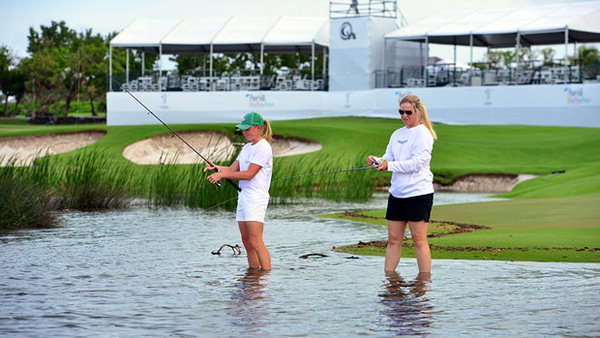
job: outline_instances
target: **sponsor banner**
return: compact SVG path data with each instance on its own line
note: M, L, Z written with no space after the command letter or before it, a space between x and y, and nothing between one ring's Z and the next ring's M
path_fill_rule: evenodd
M280 120L338 116L364 116L397 118L398 101L404 94L417 94L425 104L433 121L452 124L513 124L600 127L600 84L579 84L575 85L551 85L472 87L414 88L381 89L327 92L269 91L237 92L132 92L138 99L167 123L237 123L240 117L251 111L257 111L272 120ZM107 94L107 125L132 125L155 124L159 123L126 93L112 92Z

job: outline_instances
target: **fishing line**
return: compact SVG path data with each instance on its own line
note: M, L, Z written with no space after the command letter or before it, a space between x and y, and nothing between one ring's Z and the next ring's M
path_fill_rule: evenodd
M369 166L368 167L364 167L347 169L338 170L313 173L298 175L284 177L276 179L272 181L276 181L286 179L303 177L316 176L324 175L329 174L343 173L346 172L359 171L371 169L375 169L375 167Z
M314 176L330 174L341 173L346 172L359 171L371 169L375 169L377 167L373 166L374 167L366 167L347 169L331 171L315 173L311 173L307 174L290 176L273 179L272 181L278 181L286 179L302 177L310 176ZM210 210L216 208L238 198L236 196L203 209L205 210Z

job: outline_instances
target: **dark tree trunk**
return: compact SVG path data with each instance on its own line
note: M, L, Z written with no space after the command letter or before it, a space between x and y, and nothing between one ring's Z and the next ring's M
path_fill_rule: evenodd
M94 96L92 92L90 91L88 91L89 100L91 108L91 112L92 116L97 116L97 112L95 111L94 102Z
M76 92L76 82L73 82L70 87L65 101L65 114L68 114L70 109L71 102Z
M6 117L8 117L8 95L5 95L5 99L3 111L3 115Z

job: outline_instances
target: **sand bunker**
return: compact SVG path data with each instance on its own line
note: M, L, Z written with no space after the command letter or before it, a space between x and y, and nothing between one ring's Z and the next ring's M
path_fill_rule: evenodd
M123 152L123 156L134 163L141 164L151 164L168 163L185 164L202 163L203 161L199 156L178 138L169 134L164 134L137 142L128 146ZM226 135L218 132L210 131L190 131L178 133L182 137L206 158L212 161L219 162L228 160L236 153L236 148ZM306 140L294 138L290 138L274 137L272 143L273 153L275 157L288 156L307 153L320 150L322 148L320 144Z
M171 163L184 164L203 163L203 161L197 154L178 138L170 134L164 134L133 143L124 149L123 156L134 163L141 164L148 164ZM184 139L207 159L218 162L228 160L235 152L235 147L226 135L218 132L206 131L190 131L177 133Z
M318 151L322 149L322 145L318 143L309 140L297 138L285 138L274 136L271 144L273 152L273 157L280 157L289 156L308 153Z
M523 181L537 177L536 175L532 175L490 174L475 174L471 175L467 175L459 178L450 184L446 185L435 184L435 191L470 192L493 193L510 192L514 186Z
M64 153L92 144L99 140L106 135L106 131L87 131L85 132L63 133L4 138L0 138L0 166L5 166L12 164L19 166L27 166L32 165L35 159L43 156Z

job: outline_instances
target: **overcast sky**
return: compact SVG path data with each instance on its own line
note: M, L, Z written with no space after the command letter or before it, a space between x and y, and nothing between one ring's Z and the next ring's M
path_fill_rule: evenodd
M161 18L177 19L243 15L256 16L328 16L329 0L101 0L0 0L0 45L7 45L17 56L26 56L28 29L32 27L39 31L40 25L49 25L51 21L65 21L68 27L80 31L91 27L94 32L106 34L112 31L120 31L135 19L142 18L154 19ZM512 8L555 3L572 3L586 0L454 0L450 1L430 0L409 1L399 0L397 5L409 23L413 23L425 17L445 11L473 9ZM446 58L452 58L452 48L445 47L433 49L431 55L437 55ZM458 54L459 61L468 61L468 48L459 48ZM562 55L563 48L557 48L557 56Z

